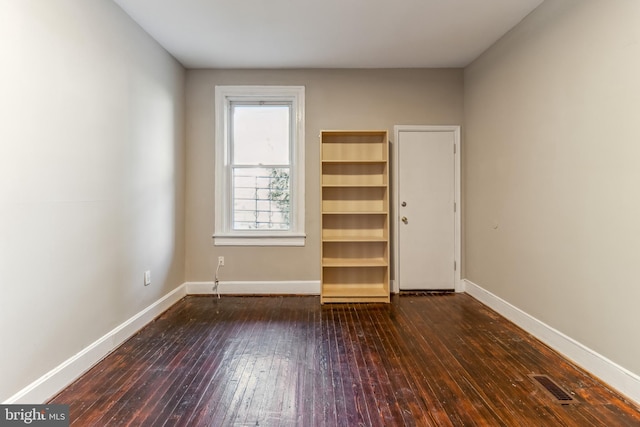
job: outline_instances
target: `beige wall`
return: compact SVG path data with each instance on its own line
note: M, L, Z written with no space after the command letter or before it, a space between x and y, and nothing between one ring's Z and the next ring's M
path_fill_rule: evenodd
M549 0L465 70L466 238L466 277L479 285L636 374L640 374L640 341L638 337L640 289L635 276L640 260L640 166L640 129L638 125L640 98L640 2L633 0Z
M463 112L462 93L462 70L458 69L408 70L190 70L187 74L187 217L186 225L187 245L187 281L212 281L218 255L225 255L225 266L221 273L221 280L232 281L319 280L319 158L318 137L321 129L388 129L391 138L394 124L461 124ZM301 248L214 247L211 239L214 229L214 85L239 85L243 84L272 85L304 85L306 89L306 246Z
M184 282L184 155L183 148L184 70L110 0L79 1L75 0L22 0L0 2L0 234L0 402L5 400ZM152 270L152 285L143 287L143 271Z

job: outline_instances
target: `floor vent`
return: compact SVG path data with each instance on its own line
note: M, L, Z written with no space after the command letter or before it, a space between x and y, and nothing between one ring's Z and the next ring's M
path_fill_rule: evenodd
M554 401L560 404L574 404L579 402L575 399L555 382L551 378L546 375L536 374L532 374L528 376L530 376L536 383L554 399Z
M455 295L455 292L450 290L400 290L400 296L430 296Z

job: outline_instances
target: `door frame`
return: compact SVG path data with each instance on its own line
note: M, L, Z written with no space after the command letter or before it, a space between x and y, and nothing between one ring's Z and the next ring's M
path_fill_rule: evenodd
M393 181L392 187L393 195L393 204L392 208L393 220L393 237L392 241L393 245L393 263L394 277L392 291L398 294L399 290L400 276L399 232L400 228L399 203L399 140L400 132L435 132L450 131L454 133L454 145L456 151L454 157L454 199L456 208L454 214L454 231L455 235L454 244L454 258L456 265L454 273L454 292L464 292L461 276L462 265L461 260L461 173L461 152L460 129L460 125L394 125L394 141L392 144L392 155L393 159L392 163L393 171L392 175Z

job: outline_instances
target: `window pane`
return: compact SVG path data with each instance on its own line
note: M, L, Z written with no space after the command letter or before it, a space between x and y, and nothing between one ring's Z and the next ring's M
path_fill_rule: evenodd
M268 230L287 230L291 229L290 216L290 168L259 168L233 167L233 230L263 229Z
M290 130L289 126L290 110L290 105L236 105L232 106L233 123L232 130L233 163L237 165L289 165L289 146Z

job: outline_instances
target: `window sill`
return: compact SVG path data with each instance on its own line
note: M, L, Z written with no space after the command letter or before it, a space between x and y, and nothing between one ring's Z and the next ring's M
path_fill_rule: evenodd
M306 236L305 234L294 234L289 233L285 234L280 234L258 235L252 234L248 235L244 234L219 234L213 235L214 243L215 246L299 246L297 247L305 246Z

